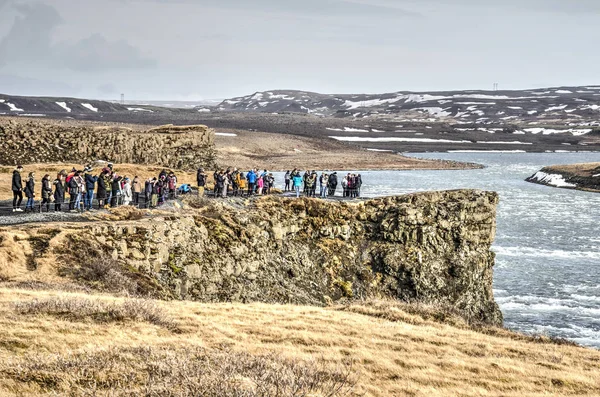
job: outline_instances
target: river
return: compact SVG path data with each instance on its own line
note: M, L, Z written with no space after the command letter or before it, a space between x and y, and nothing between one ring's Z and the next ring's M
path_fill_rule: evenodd
M485 165L485 169L456 171L375 171L361 172L364 182L362 196L373 197L431 190L474 188L499 192L500 198L497 219L497 237L492 249L498 254L493 278L495 298L503 312L506 327L518 331L566 338L583 345L600 348L600 194L554 188L528 183L523 180L546 165L588 162L600 162L600 153L425 153L410 155L415 157L443 159L478 163Z

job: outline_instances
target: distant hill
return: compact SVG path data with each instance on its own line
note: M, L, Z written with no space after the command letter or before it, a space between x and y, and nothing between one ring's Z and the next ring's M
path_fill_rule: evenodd
M92 100L71 98L49 97L33 97L13 96L0 94L0 115L39 117L54 115L69 115L107 113L132 112L138 112L142 111L151 112L153 108L152 106L122 105L107 101Z
M512 123L516 121L542 121L546 124L550 121L572 122L579 126L600 125L598 121L600 114L600 86L587 86L583 87L566 87L513 91L482 91L400 92L381 94L331 95L300 91L267 91L225 100L215 108L219 111L277 113L286 112L311 114L319 116L327 116L361 118L387 118L400 116L413 121L452 120L456 123L473 124Z

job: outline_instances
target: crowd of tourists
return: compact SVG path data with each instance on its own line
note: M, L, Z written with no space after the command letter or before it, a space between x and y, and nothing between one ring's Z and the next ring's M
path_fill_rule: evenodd
M26 198L25 212L62 211L80 212L126 205L132 205L142 208L155 208L176 197L178 193L191 193L191 187L186 184L178 185L178 178L173 172L165 170L155 177L144 180L136 175L133 179L118 174L110 162L96 173L90 164L81 170L74 168L69 172L62 170L53 179L48 173L43 176L38 188L35 173L31 171L26 178L22 178L23 166L17 166L12 175L13 212L23 212L22 201ZM284 174L284 192L295 192L296 197L305 196L326 198L334 196L339 184L342 188L342 196L349 198L360 197L362 179L360 174L346 174L340 181L336 172L329 174L323 171L320 175L315 171L302 171L295 169ZM267 195L275 192L275 176L267 170L252 169L246 172L241 171L236 168L220 169L213 173L212 195L215 197ZM205 196L208 183L207 175L202 168L197 171L198 196ZM36 205L37 192L41 192L41 201Z
M272 173L267 170L252 169L246 173L235 168L216 170L213 175L214 184L213 193L214 197L240 196L267 195L272 193L275 183L275 179ZM295 192L297 197L301 197L301 192L307 197L317 197L317 190L320 198L334 197L338 186L338 176L336 172L329 174L322 172L320 177L316 171L305 171L303 175L300 170L295 169L291 171L287 171L284 176L284 192ZM360 197L360 191L362 184L362 178L360 174L348 174L341 179L343 197L353 198ZM207 176L203 169L199 169L197 173L197 183L200 196L204 196L207 183Z
M95 174L91 166L85 166L82 171L74 168L68 173L66 169L58 172L54 180L48 173L41 178L41 199L39 206L35 205L36 191L36 176L34 172L30 172L24 181L22 175L23 167L19 166L14 170L12 178L13 204L13 212L23 212L21 206L24 194L26 199L25 212L50 212L52 203L54 211L68 210L74 212L80 212L119 206L124 205L132 205L153 208L176 196L177 178L174 173L164 170L156 177L143 180L137 176L132 179L126 176L121 176L113 168L110 163Z

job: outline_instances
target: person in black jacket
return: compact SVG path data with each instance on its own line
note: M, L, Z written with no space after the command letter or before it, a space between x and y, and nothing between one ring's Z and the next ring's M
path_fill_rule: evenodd
M153 187L153 183L152 179L148 178L145 183L144 187L145 207L145 208L149 208L151 203L152 191Z
M13 212L22 212L22 209L20 208L23 198L23 188L22 181L20 173L22 172L23 168L21 165L18 165L16 169L13 172L12 182L13 200Z
M69 204L69 208L70 212L75 210L75 205L77 197L79 193L79 187L75 178L75 175L77 175L77 171L73 172L72 170L72 173L67 176L67 184L68 192L70 196Z
M58 173L57 177L53 183L54 187L54 191L55 209L56 213L61 211L61 206L64 201L65 197L65 186L63 181L64 175L63 173Z
M50 212L50 206L52 191L52 186L50 180L50 176L51 175L47 174L42 178L42 188L41 193L42 201L40 205L40 214L42 211L45 203L47 212Z
M35 181L34 178L35 176L33 172L29 173L29 174L25 189L25 194L27 198L26 209L25 207L25 212L33 212L34 210L35 185Z
M104 169L97 178L97 189L96 196L98 203L98 209L102 209L106 205L107 187L106 182L106 178L108 171Z
M335 196L335 193L337 188L338 182L337 174L338 173L334 172L329 176L328 185L328 195L331 196Z
M121 188L120 183L123 178L115 174L112 180L111 191L111 201L110 205L112 208L117 207L118 203L118 196L120 196Z
M206 181L206 174L205 174L203 169L201 168L197 171L198 196L203 198L205 189Z

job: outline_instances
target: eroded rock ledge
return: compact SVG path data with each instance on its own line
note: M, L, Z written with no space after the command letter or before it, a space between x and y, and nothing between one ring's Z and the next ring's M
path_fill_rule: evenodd
M545 167L525 180L528 182L554 187L580 190L596 192L600 192L600 163L581 163L583 164L560 165Z
M493 298L492 283L494 254L489 250L495 235L495 215L498 198L495 193L467 190L458 191L432 192L376 199L356 203L268 197L245 203L230 204L214 202L196 203L197 209L184 208L174 213L156 215L133 221L100 222L84 225L74 224L56 234L50 233L49 238L62 244L45 244L51 248L41 255L52 255L51 250L63 250L53 254L68 267L87 266L70 258L69 252L82 244L93 247L100 255L104 252L123 264L152 276L171 298L213 302L233 301L324 305L341 299L379 297L453 306L468 318L494 324L502 324L502 316ZM30 228L26 232L37 242L42 234Z

